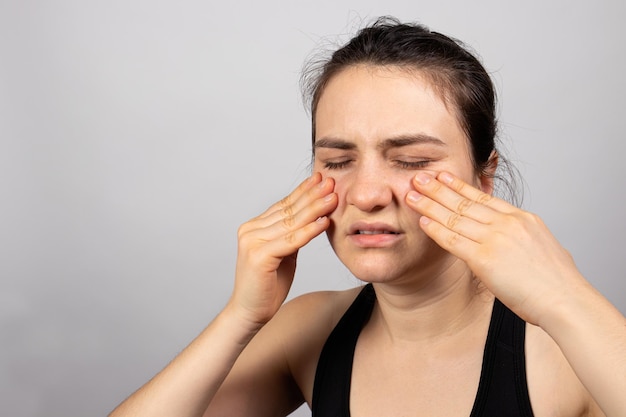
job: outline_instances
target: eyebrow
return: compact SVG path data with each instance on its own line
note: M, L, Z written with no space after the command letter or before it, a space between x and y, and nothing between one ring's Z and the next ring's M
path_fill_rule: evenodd
M444 147L446 143L440 139L426 134L418 133L420 134L416 134L402 135L386 139L379 144L379 147L386 150L387 149L408 146L412 145L427 144L431 144Z
M419 144L431 144L439 146L446 146L446 143L440 139L426 134L418 133L420 134L412 134L402 135L386 139L377 146L385 150L389 149ZM315 140L314 149L325 148L345 150L352 150L356 148L356 144L349 141L337 138L328 137Z
M316 140L314 144L314 149L323 148L337 149L344 150L351 150L356 148L356 144L342 139L334 138L324 138Z

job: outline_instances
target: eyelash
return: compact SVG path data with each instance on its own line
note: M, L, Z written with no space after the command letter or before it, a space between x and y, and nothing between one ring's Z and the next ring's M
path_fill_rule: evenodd
M347 161L333 162L326 162L324 166L326 167L324 168L331 170L340 169L345 167L351 162L353 162L350 160L345 160Z
M399 161L395 161L396 165L397 165L402 168L407 169L418 169L426 167L426 166L431 162L427 160L410 162L397 160Z
M405 169L418 169L426 167L430 162L429 160L410 162L397 160L393 162L399 167ZM326 169L333 170L345 168L349 164L354 161L350 160L344 160L346 161L334 162L326 162L324 166Z

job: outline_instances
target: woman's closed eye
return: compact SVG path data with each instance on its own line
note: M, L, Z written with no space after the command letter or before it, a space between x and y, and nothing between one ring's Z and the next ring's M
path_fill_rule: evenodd
M432 161L428 160L409 161L396 159L391 161L394 166L404 169L418 169L425 168ZM345 159L341 160L325 161L324 164L324 168L331 170L343 169L349 166L349 165L355 161L352 159Z
M324 162L324 166L325 168L330 170L337 169L341 169L347 167L354 160L348 159L344 160L334 161L328 161Z
M399 167L405 169L416 169L425 168L431 161L427 160L411 161L397 160L393 160L394 164Z

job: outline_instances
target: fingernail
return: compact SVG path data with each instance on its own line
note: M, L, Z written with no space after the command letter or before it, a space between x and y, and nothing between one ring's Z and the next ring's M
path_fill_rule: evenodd
M431 178L430 176L424 173L417 173L415 177L416 182L422 185L424 185L430 182Z
M410 191L407 196L407 199L412 202L415 203L422 198L422 195L419 193L415 191Z
M328 180L327 178L323 178L321 182L318 185L319 188L325 188L323 187L327 184Z
M453 180L453 179L452 175L446 172L442 172L439 177L441 181L447 184L450 184Z
M329 194L324 197L324 201L327 202L329 202L333 200L334 198L334 193L331 193Z

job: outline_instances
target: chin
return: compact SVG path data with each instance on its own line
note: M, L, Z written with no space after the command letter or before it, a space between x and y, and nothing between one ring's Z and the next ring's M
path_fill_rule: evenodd
M342 262L355 277L363 282L372 283L380 283L393 281L401 276L406 275L410 267L407 265L403 265L401 261L392 257L381 254L363 254L363 255L352 257L348 259L343 259L340 255L339 258Z
M338 258L357 279L369 283L387 283L418 279L424 273L432 275L432 269L443 262L444 264L451 255L440 247L432 240L425 242L418 248L410 249L404 246L382 249L358 249L345 245L333 245L330 239L333 249Z

